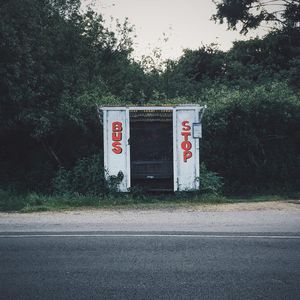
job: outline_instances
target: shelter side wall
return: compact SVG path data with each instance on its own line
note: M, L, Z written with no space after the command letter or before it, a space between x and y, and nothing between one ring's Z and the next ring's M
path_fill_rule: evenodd
M130 152L128 143L129 137L129 122L128 113L126 109L120 110L108 110L104 111L103 129L104 131L104 164L107 180L111 176L117 176L121 171L123 175L123 179L119 185L119 191L126 192L130 186Z
M174 191L180 191L195 190L199 188L199 139L193 138L193 123L199 122L199 110L192 108L177 108L174 112L174 127L173 131L174 139Z

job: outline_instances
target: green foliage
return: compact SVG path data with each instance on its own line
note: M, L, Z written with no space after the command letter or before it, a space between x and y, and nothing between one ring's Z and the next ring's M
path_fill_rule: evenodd
M101 154L103 147L102 129L98 118L97 105L174 105L184 103L208 104L208 109L204 117L204 136L201 146L201 159L207 167L202 166L201 179L203 190L215 193L221 188L228 193L283 191L299 191L300 166L299 157L300 124L299 107L300 33L297 24L299 20L299 0L288 1L279 16L284 25L261 39L235 42L232 48L226 52L220 50L213 44L194 50L186 49L180 59L161 62L160 49L155 49L154 58L146 57L140 62L134 61L131 56L133 48L133 28L126 20L123 24L117 23L117 31L113 32L106 27L103 18L91 9L81 13L79 0L9 0L0 4L0 179L0 209L19 209L24 206L45 209L51 199L42 195L57 194L51 198L64 203L95 204L102 196L116 198L116 194L108 191L117 191L122 174L105 181ZM248 29L256 27L263 21L275 22L275 14L267 10L267 1L245 0L218 1L216 20L227 21L230 28L235 28L241 20L244 34ZM133 190L129 197L117 201L134 201L142 195L141 191ZM254 16L252 6L257 5L258 11Z
M261 25L264 22L273 24L273 27L278 28L278 27L291 28L297 27L300 20L300 2L297 0L291 0L287 1L275 0L271 1L267 0L212 0L215 2L217 9L217 13L212 17L215 21L219 21L222 25L224 23L224 19L227 21L228 29L232 29L236 30L238 24L243 25L240 32L246 34L250 29L254 29Z
M65 194L69 194L72 189L71 185L71 181L70 176L71 176L70 172L63 168L60 168L57 172L55 177L53 179L53 190L54 194L63 195Z
M0 189L0 211L17 211L23 208L25 204L24 198L12 191L7 191Z
M226 192L257 192L281 189L298 189L300 174L299 146L300 136L300 105L299 96L291 90L283 83L276 83L266 86L257 86L251 89L241 90L226 90L222 93L217 92L217 96L210 104L204 119L204 128L206 128L202 148L202 158L210 169L216 171L224 178Z
M200 184L200 188L201 192L216 194L220 193L223 186L223 181L222 177L218 176L218 174L207 169L204 163L201 163L200 170L200 178L199 176Z
M111 103L116 99L126 93L128 97L140 97L142 70L139 65L131 60L132 43L131 39L132 27L126 22L118 25L118 34L106 28L102 17L89 9L84 13L80 13L80 0L10 0L0 5L0 156L0 186L9 187L25 192L30 191L51 192L50 181L58 168L70 169L79 158L97 153L96 149L102 149L102 134L95 105Z
M6 211L10 212L15 211L25 212L42 211L56 210L72 208L77 207L90 206L97 207L103 200L103 198L94 196L67 195L54 195L50 196L41 194L34 193L22 194L17 194L11 191L0 190L0 211Z
M107 192L110 186L113 185L115 188L116 182L111 179L112 184L107 183L104 177L103 161L100 155L92 155L92 156L83 158L77 161L77 162L73 168L69 170L63 169L64 168L59 169L56 175L53 180L53 190L54 194L61 195L89 195L91 196L102 195Z
M108 192L113 193L118 192L119 190L119 185L122 181L124 179L124 175L123 172L119 171L117 175L112 175L108 176L107 182L108 188Z
M167 98L182 97L198 97L203 88L211 87L215 84L221 84L235 88L250 88L255 84L265 84L278 80L288 81L294 88L299 89L299 85L297 80L299 76L298 65L300 57L300 31L297 29L289 29L280 31L272 32L262 39L257 38L244 41L237 41L229 51L225 52L218 50L217 45L213 44L207 46L203 46L196 50L185 50L184 54L176 61L166 61L165 70L160 74L161 82L156 88L160 94L165 94Z

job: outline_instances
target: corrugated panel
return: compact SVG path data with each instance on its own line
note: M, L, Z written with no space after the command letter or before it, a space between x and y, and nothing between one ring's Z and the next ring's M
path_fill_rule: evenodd
M172 120L172 110L131 110L130 113L130 121L133 122L171 122Z

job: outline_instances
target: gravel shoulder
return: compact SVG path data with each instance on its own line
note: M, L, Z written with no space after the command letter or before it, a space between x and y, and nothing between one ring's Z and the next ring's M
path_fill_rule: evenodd
M220 211L218 212L227 211L246 211L269 210L300 210L300 200L289 200L287 201L278 201L256 202L234 203L233 203L210 205L206 205L198 206L197 205L196 210L203 211Z
M157 209L119 209L115 210L111 209L84 209L68 211L52 212L39 212L23 214L19 213L0 213L0 232L53 232L98 231L183 231L206 232L287 232L300 233L300 200L284 201L249 203L223 204L215 205L202 205L189 207Z

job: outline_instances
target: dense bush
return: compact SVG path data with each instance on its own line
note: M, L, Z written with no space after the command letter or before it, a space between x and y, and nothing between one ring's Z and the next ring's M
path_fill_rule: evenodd
M24 202L25 204L24 198L21 197L12 191L7 191L0 189L0 211L16 211L22 209L24 206Z
M214 88L204 89L199 96L201 104L206 103L208 107L203 119L204 135L201 145L201 161L205 163L201 168L201 190L215 193L223 190L227 193L268 193L294 191L300 186L300 160L299 156L300 142L300 106L299 95L291 89L284 83L275 83L244 89L234 89L221 85L215 85ZM54 181L54 191L60 193L69 192L81 194L88 194L97 195L105 193L107 188L112 187L113 183L105 183L101 156L98 154L78 161L76 165L68 171L64 169L60 170ZM179 98L174 103L186 100Z
M285 83L275 83L270 85L258 86L244 90L234 90L222 89L212 94L204 120L204 135L202 151L202 158L210 169L216 171L225 179L225 189L229 192L256 192L298 189L300 185L300 105L299 96L290 90Z
M60 168L57 173L53 180L53 193L60 195L70 194L77 195L86 195L95 196L102 195L107 192L108 188L108 184L104 177L104 172L102 155L98 154L83 158L78 160L74 167L69 170L63 169L65 168Z
M200 184L200 191L206 193L210 193L217 194L221 192L222 191L223 183L223 178L216 173L208 170L204 163L201 163L200 168L200 178L199 176Z

